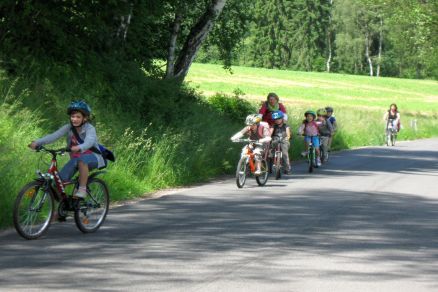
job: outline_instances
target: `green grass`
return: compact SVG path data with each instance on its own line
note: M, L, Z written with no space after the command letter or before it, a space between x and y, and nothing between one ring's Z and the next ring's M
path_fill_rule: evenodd
M207 95L217 92L231 93L237 88L241 89L250 99L264 100L269 92L276 92L280 97L282 101L292 106L303 105L316 107L330 104L336 107L366 108L383 111L393 102L397 103L402 113L413 113L422 112L438 114L438 82L426 80L413 80L390 78L373 78L366 76L288 71L246 67L232 67L232 74L222 69L220 65L204 64L197 63L192 66L187 79L191 85L199 89Z
M438 136L438 82L426 80L411 80L391 78L373 78L366 76L360 76L337 74L299 72L245 67L232 67L232 75L218 65L206 64L194 64L187 79L190 84L208 96L219 92L230 94L237 89L246 93L243 97L257 105L264 100L269 92L276 92L280 97L280 101L285 104L290 118L289 123L295 132L303 118L303 113L310 108L315 110L329 105L335 107L335 114L340 128L333 144L335 150L367 145L380 145L384 143L384 125L383 116L391 103L397 103L401 113L403 129L398 137L403 140ZM297 158L302 148L301 138L295 138L292 145L292 151L293 157ZM417 124L417 132L411 127L411 123L415 120Z
M96 127L100 142L115 152L117 163L110 163L106 174L102 177L109 185L112 202L141 196L157 189L190 184L232 171L234 161L238 154L238 147L230 142L228 136L241 127L239 123L219 112L200 98L189 88L180 87L176 84L149 79L137 68L120 68L115 72L100 67L105 65L97 64L93 70L95 74L76 72L65 66L48 64L37 68L49 68L44 72L36 71L17 78L8 76L0 71L0 163L1 177L0 204L2 211L0 215L0 229L12 224L12 204L21 187L34 178L36 169L47 170L47 164L39 163L41 154L30 151L26 145L33 140L52 132L67 122L66 108L72 98L84 98L90 103L95 115L93 123ZM64 147L65 140L61 139L54 147ZM60 167L69 159L65 156L59 162ZM49 162L51 157L43 156L42 162Z

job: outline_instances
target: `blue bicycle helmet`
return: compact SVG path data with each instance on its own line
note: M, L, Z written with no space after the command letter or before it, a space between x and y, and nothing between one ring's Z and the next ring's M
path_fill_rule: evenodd
M272 119L275 120L281 119L284 118L284 115L282 111L276 111L272 112Z
M69 106L67 110L67 114L70 115L73 111L77 111L81 112L84 116L90 116L91 112L91 109L87 103L81 100L79 101L72 101Z

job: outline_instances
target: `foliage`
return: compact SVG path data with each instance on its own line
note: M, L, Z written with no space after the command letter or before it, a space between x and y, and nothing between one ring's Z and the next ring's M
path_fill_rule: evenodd
M388 76L411 78L438 78L438 6L437 1L403 0L339 0L329 1L307 0L290 1L268 0L257 0L247 8L252 16L245 38L234 55L235 59L233 64L267 68L290 69L308 71L323 71L330 52L332 65L330 72L366 75L370 74L370 67L365 56L366 46L369 47L370 60L375 68L373 75ZM218 46L204 50L199 59L200 62L219 63ZM370 41L366 45L366 35Z
M221 114L238 122L243 123L247 115L253 113L257 112L257 108L253 104L248 101L244 99L244 93L239 89L235 89L232 96L222 93L217 93L212 96L208 97L207 102L213 107Z

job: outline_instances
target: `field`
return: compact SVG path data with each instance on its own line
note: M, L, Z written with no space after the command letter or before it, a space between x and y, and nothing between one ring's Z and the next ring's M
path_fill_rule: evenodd
M237 88L243 91L248 98L263 100L269 92L276 92L281 98L283 102L291 106L300 105L315 107L322 105L329 105L355 108L379 110L383 113L390 103L397 103L401 112L414 114L421 113L438 114L438 82L427 80L413 80L390 78L373 78L366 76L359 76L338 74L314 73L243 67L232 67L232 73L222 69L220 65L198 64L193 65L188 77L190 84L198 88L207 95L217 92L231 93Z
M383 129L385 125L383 121L383 116L391 103L396 103L401 113L403 130L399 134L399 139L410 139L438 136L438 82L429 80L413 80L390 78L382 78L336 74L300 72L243 67L232 67L232 73L223 69L220 65L204 64L194 64L187 79L191 85L199 89L204 95L209 96L218 92L231 93L237 89L244 93L243 97L258 103L264 100L269 92L276 92L280 97L280 101L286 105L289 114L292 118L290 122L293 129L297 128L302 118L303 111L310 108L315 110L329 105L335 107L335 115L340 125L335 148L349 148L357 146L383 144L384 140Z

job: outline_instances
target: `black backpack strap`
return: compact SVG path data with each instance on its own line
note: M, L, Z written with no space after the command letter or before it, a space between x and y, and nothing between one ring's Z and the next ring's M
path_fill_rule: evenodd
M73 126L71 126L71 130L74 136L76 137L77 141L81 144L85 143L84 142L80 136L79 135L76 128ZM89 149L90 150L95 153L102 155L101 151L95 147L94 146Z

